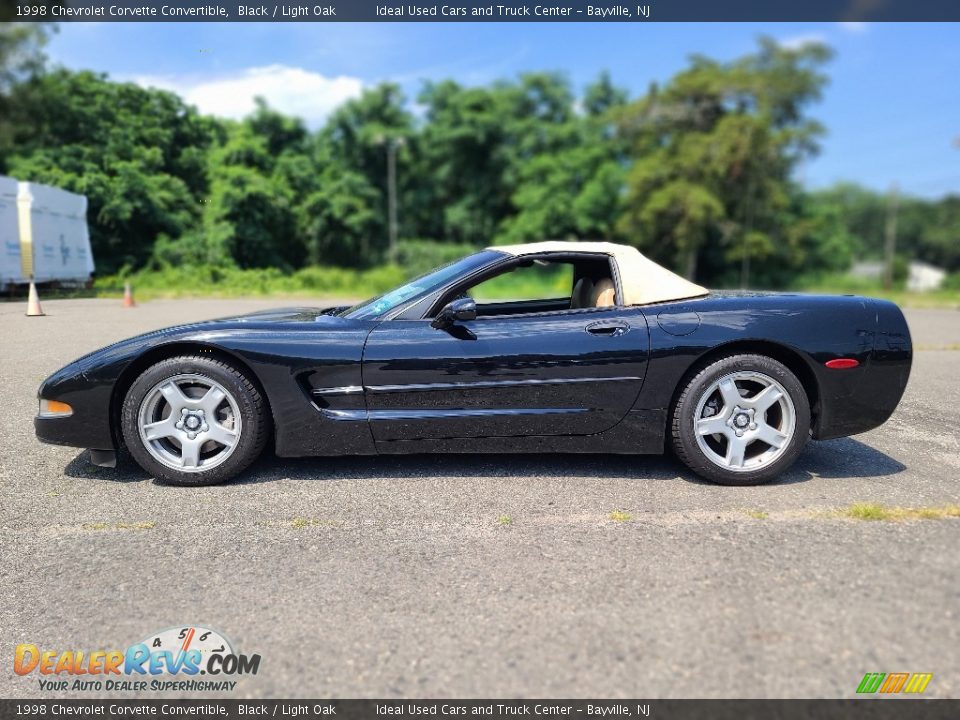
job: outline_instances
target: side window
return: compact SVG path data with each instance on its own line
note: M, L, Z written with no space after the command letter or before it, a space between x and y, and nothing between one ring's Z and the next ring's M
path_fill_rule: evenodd
M553 300L569 300L574 278L574 265L570 262L552 262L537 260L527 264L522 264L507 272L481 282L466 291L479 305L515 302L531 302Z
M489 317L563 311L613 306L617 301L610 260L606 257L576 255L549 259L531 258L520 261L494 276L483 279L470 286L461 286L453 291L436 306L434 312L456 298L471 298L477 303L477 317Z

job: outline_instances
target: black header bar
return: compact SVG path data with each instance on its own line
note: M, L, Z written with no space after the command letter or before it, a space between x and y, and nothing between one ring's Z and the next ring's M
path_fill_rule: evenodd
M1 20L27 21L94 22L264 22L425 22L607 22L626 23L679 21L742 22L804 21L873 22L908 21L960 21L960 1L956 0L703 0L536 0L532 2L460 0L414 0L410 3L394 0L304 0L297 2L214 0L24 0L5 0Z
M953 720L960 716L960 700L885 699L837 700L434 700L324 700L301 699L281 700L64 700L42 698L22 700L0 700L0 717L45 720L68 718L195 718L226 720L261 718L316 720L336 718L351 720L453 720L471 718L502 720L521 718L539 718L543 720L594 718L615 719L630 718L666 720L810 720Z

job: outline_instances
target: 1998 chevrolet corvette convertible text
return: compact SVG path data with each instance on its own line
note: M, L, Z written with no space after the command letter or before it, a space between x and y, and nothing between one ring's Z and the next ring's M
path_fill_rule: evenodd
M36 433L43 442L90 448L93 462L112 466L122 445L147 472L170 483L193 485L220 483L240 473L258 456L271 436L279 456L447 452L541 452L662 453L668 444L688 467L705 478L728 485L755 485L775 478L794 462L809 436L823 440L867 431L888 420L904 392L913 356L904 314L891 302L859 297L710 292L671 273L629 247L605 243L550 242L490 248L444 266L379 297L352 307L278 310L185 325L145 334L93 352L56 372L40 386ZM545 275L559 296L484 303L484 289L507 273Z

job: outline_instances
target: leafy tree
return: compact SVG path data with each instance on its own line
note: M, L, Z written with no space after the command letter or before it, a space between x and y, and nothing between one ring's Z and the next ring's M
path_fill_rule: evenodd
M49 23L32 23L0 22L0 171L5 170L6 158L12 150L14 133L16 128L16 106L11 95L15 87L40 74L45 65L44 45L55 26ZM20 103L24 100L25 91L20 88ZM5 13L0 13L0 20L7 20L12 18L1 17Z
M387 143L406 141L414 135L413 116L405 107L405 98L398 85L384 83L365 91L360 98L349 101L334 112L321 132L320 142L324 146L323 151L336 164L359 174L367 186L380 195L375 200L364 191L366 200L381 208L376 217L378 227L368 240L366 260L381 260L388 246L387 216ZM408 193L409 184L408 148L397 153L397 174L400 194ZM405 223L405 218L401 215L400 222Z
M100 270L110 271L124 264L141 265L149 258L154 240L162 233L176 238L199 220L201 198L206 197L205 154L217 135L217 122L200 116L172 93L145 89L131 83L115 83L96 73L61 70L35 77L13 88L14 149L7 161L7 170L16 177L61 187L88 196L92 246Z
M310 264L330 263L342 266L355 266L369 264L373 256L370 248L377 243L382 225L378 204L380 196L374 187L359 173L329 164L323 172L316 190L304 200L299 213L300 230L306 242L307 259Z
M952 271L960 269L960 196L950 195L936 201L907 197L899 199L897 242L898 253L907 258L922 259ZM821 213L832 212L837 218L836 235L845 239L849 246L849 252L856 259L882 259L884 251L885 223L888 210L888 196L850 183L842 183L830 188L809 194L809 205Z
M917 249L917 255L954 272L960 271L960 195L949 195L934 205L932 212L928 214L921 245Z
M478 246L490 242L495 235L498 223L510 210L509 190L503 184L509 161L505 123L506 102L502 92L486 88L464 88L451 80L439 83L427 83L418 100L425 109L425 122L418 144L416 174L427 180L414 192L418 235Z
M111 81L98 73L44 70L41 46L50 29L34 26L0 27L0 169L23 179L53 184L87 195L93 248L100 272L124 267L201 265L293 269L309 264L366 267L384 261L387 244L387 143L403 141L396 154L401 244L397 257L411 268L486 244L558 238L623 240L692 277L714 284L750 283L783 287L802 275L844 271L854 259L882 256L887 197L849 183L810 193L791 180L796 164L815 152L822 127L806 115L827 80L821 71L831 53L819 44L790 50L764 38L754 53L726 63L696 55L678 75L632 100L603 72L578 95L562 74L538 72L473 88L450 81L426 83L417 99L422 111L415 118L398 86L383 83L340 107L316 133L258 99L254 112L238 123L205 117L171 93ZM898 227L899 253L960 269L960 196L937 201L901 198Z
M615 219L621 212L624 172L622 147L614 136L610 116L613 110L623 105L626 93L614 86L605 72L585 90L583 103L587 116L577 116L574 111L575 103L562 78L551 76L526 77L527 89L520 88L521 94L532 90L551 99L541 107L554 119L547 146L528 159L515 159L514 174L517 178L517 187L511 198L515 212L502 221L498 241L519 242L553 238L613 239ZM517 134L521 136L529 130L524 122Z
M244 124L249 128L252 134L263 137L265 141L265 148L271 157L277 158L285 154L302 154L307 150L309 142L309 135L302 121L296 118L291 118L270 108L264 98L258 96L255 100L255 111L244 120Z
M803 115L806 105L818 98L826 79L818 70L831 54L824 45L810 44L797 49L783 48L771 39L761 39L758 53L724 64L698 55L691 59L691 67L677 75L662 89L653 86L647 95L621 112L620 127L638 159L628 177L628 195L620 229L650 253L692 277L696 276L701 250L709 243L727 247L722 266L752 258L772 258L783 251L784 236L777 223L789 206L789 176L796 162L816 150L816 139L823 128Z
M305 255L304 247L297 236L292 194L283 177L273 173L275 159L270 150L270 137L255 132L252 122L246 122L233 128L226 143L212 152L209 169L211 189L203 220L207 251L210 259L231 260L242 268L276 266L287 269L301 266Z
M609 71L603 71L594 82L586 87L582 103L584 110L588 116L599 118L606 116L613 110L625 105L629 99L627 91L614 85Z

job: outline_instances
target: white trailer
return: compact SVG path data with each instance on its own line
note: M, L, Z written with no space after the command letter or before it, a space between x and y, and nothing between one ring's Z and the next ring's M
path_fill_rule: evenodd
M3 253L0 268L0 284L4 285L37 282L87 282L95 269L86 218L87 197L49 186L0 177L0 235L3 241Z
M0 289L20 280L22 276L20 240L19 231L17 198L19 182L12 178L0 176Z

